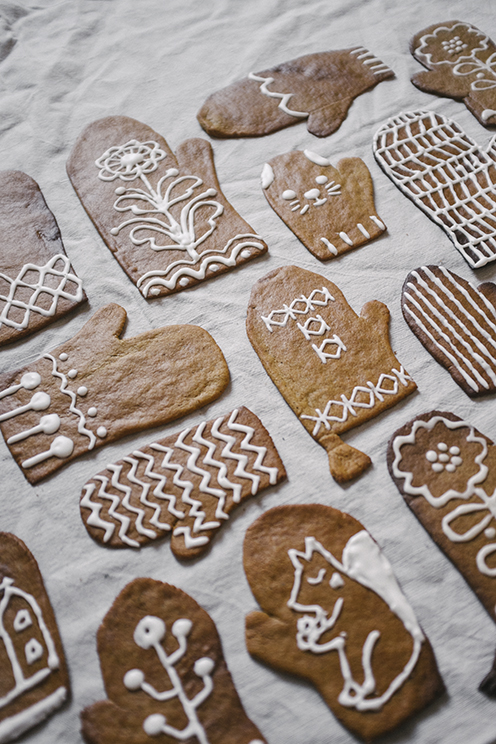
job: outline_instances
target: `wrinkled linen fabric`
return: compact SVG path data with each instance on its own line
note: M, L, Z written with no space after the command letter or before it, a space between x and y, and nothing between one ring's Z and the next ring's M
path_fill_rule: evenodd
M491 437L496 434L496 398L470 400L423 348L404 322L400 308L401 286L409 271L425 263L439 263L474 283L496 279L496 263L473 272L443 232L398 191L377 165L372 154L373 133L390 117L402 111L430 108L455 120L473 138L485 146L491 137L461 103L420 92L409 80L421 67L408 52L413 33L435 22L454 19L467 20L496 39L493 6L464 0L418 0L412 4L395 0L147 0L0 0L0 168L24 170L38 182L61 228L66 251L87 292L90 305L27 339L0 351L1 372L27 364L75 334L98 308L113 300L128 310L127 335L174 323L200 324L212 334L226 356L232 380L226 392L210 406L167 426L133 436L80 458L45 482L31 488L1 440L0 528L22 538L38 560L57 619L67 658L73 690L72 701L24 739L31 744L80 743L79 710L105 697L96 648L95 632L117 594L133 578L145 576L171 583L192 595L216 622L233 677L246 710L271 744L352 744L355 740L334 718L313 687L260 665L248 656L244 641L244 616L257 607L242 568L242 541L247 528L263 511L280 504L319 503L341 508L360 520L382 547L433 646L448 694L383 741L425 744L490 744L496 740L495 704L476 690L491 665L496 644L495 625L469 588L408 509L386 471L386 447L392 432L417 414L434 409L451 410ZM339 130L324 140L309 135L304 122L263 138L213 141L216 169L226 197L268 244L270 254L185 292L155 300L144 300L105 247L68 181L64 165L77 135L93 120L113 114L136 117L163 135L174 150L185 137L208 137L200 128L195 115L209 94L253 72L313 52L364 45L393 69L397 77L356 98ZM323 274L338 285L356 311L372 298L386 302L391 312L391 347L417 383L419 391L394 408L343 438L371 456L374 466L355 482L341 488L329 475L326 454L305 431L266 374L246 336L244 324L250 289L256 280L277 267L291 263ZM218 534L208 555L192 564L181 564L172 556L167 539L140 551L104 549L90 539L79 516L79 498L83 484L107 465L144 444L244 405L254 411L268 428L287 468L289 481L244 504ZM324 264L310 254L269 207L259 184L264 162L291 149L310 149L336 162L342 157L361 156L372 173L378 212L389 231L374 242Z

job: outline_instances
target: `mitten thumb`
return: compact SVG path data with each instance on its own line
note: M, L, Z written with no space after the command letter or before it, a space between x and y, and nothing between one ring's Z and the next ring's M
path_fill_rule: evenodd
M86 344L95 352L107 349L110 341L115 338L119 338L124 328L127 318L127 314L126 310L116 303L112 303L99 309L75 336L70 343L84 348Z
M360 317L369 323L373 329L373 332L389 339L388 333L390 318L390 312L385 304L377 300L373 300L365 304L361 310Z
M181 175L191 174L200 178L206 186L220 191L220 186L217 177L214 164L212 147L209 142L201 138L194 138L182 142L177 149L175 154L179 169Z

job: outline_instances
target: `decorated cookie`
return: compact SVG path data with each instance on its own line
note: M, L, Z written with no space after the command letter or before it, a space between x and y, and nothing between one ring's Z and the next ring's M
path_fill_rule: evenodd
M395 578L391 566L372 537L356 519L331 507L313 504L276 507L265 513L248 529L244 544L244 568L253 593L262 611L250 613L246 619L246 639L248 651L255 657L279 670L303 677L316 687L337 718L354 734L368 741L390 731L438 697L444 689L431 647Z
M434 24L415 35L410 44L411 53L428 71L419 72L412 77L412 83L421 90L462 101L484 126L496 125L496 71L493 60L496 50L494 43L487 35L469 23L457 21L451 21Z
M360 158L348 158L340 160L335 169L328 159L310 151L292 151L277 157L264 165L262 176L262 187L270 205L314 256L322 260L326 260L357 247L381 234L387 229L375 211L372 181L367 166Z
M133 580L122 590L104 619L98 631L98 650L107 699L82 710L82 734L89 744L103 744L112 741L146 744L156 740L166 744L183 741L193 744L264 744L265 740L244 711L224 659L220 639L212 619L191 597L171 585L145 578Z
M69 698L69 684L64 655L55 619L37 563L23 542L12 534L0 532L0 744L14 740L49 717Z
M82 287L82 283L75 273L65 252L58 226L46 203L37 183L25 173L18 171L0 171L0 230L2 237L0 260L0 346L15 341L40 329L72 311L87 299Z
M162 137L147 126L131 118L112 116L95 122L87 127L79 137L67 165L68 175L84 207L106 244L131 280L145 297L149 298L177 292L230 269L266 252L266 244L238 214L223 195L216 175L211 145L203 139L190 139L182 143L174 155Z
M441 266L425 266L412 271L406 278L402 292L402 308L404 317L411 329L436 360L449 371L455 382L472 398L496 391L496 285L487 281L477 287Z
M494 137L490 142L487 151L483 150L453 121L437 113L428 111L415 111L400 114L390 119L376 133L374 141L374 154L379 164L395 185L437 224L443 229L470 266L478 268L496 259L496 223L493 216L496 206L496 146Z
M494 620L496 615L496 509L494 499L496 484L496 449L491 441L470 424L451 413L433 411L416 418L395 432L389 444L388 463L390 474L408 505L439 546L460 571Z
M97 541L111 547L140 547L170 533L172 551L180 558L196 557L207 549L212 538L240 502L285 478L285 470L272 441L259 419L244 407L229 414L187 429L135 451L117 463L111 464L84 486L80 505L82 518L89 533Z
M395 77L393 71L364 47L354 47L349 49L310 54L257 73L249 73L248 77L213 94L205 102L198 114L198 122L209 135L216 137L238 137L266 135L306 119L308 132L320 137L326 137L339 128L355 98L384 80Z
M126 320L126 311L118 305L110 304L96 312L76 336L27 367L0 376L0 428L11 453L30 483L35 483L77 456L132 433L168 422L211 402L222 393L229 381L229 372L221 351L209 334L200 327L189 325L176 325L148 331L132 338L120 339Z
M370 457L340 441L339 435L383 412L414 391L417 387L392 352L389 341L389 311L383 303L376 301L366 303L359 316L352 310L339 288L321 275L292 266L285 266L268 274L255 284L251 294L247 319L247 330L249 338L267 372L306 429L328 453L331 474L339 482L347 481L363 472L370 464Z

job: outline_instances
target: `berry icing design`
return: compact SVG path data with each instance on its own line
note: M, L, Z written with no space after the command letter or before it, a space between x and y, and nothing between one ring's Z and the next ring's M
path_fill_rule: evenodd
M175 292L234 267L266 251L267 247L224 197L216 176L211 145L204 140L194 139L183 142L174 155L163 138L145 125L126 117L110 117L91 124L79 138L67 166L70 178L84 206L109 248L145 298L149 298Z

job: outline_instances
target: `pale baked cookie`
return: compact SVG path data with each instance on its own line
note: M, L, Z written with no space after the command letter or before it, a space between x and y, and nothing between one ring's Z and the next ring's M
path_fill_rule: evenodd
M192 744L265 744L265 740L255 725L246 715L225 662L220 639L213 620L189 595L171 585L145 578L133 580L123 589L105 617L98 631L98 650L103 678L108 700L99 701L81 712L83 737L88 744L106 744L116 741L128 744L149 744L154 740L169 744L184 740Z
M316 687L336 717L354 734L369 741L390 731L438 697L444 690L432 649L396 580L391 566L370 534L353 517L327 506L314 504L275 507L264 514L247 530L244 546L244 568L253 593L262 611L250 613L246 619L246 642L250 654L281 671L303 677Z
M48 207L37 183L28 175L20 171L0 171L0 232L2 236L0 254L0 346L15 341L40 329L65 315L87 300L81 281L75 273L65 252L58 226L52 213Z
M453 121L433 111L414 111L400 114L388 120L377 132L374 139L374 153L377 161L386 174L400 190L445 231L465 260L475 269L496 260L496 223L494 216L496 205L496 142L494 137L485 151Z
M205 552L218 529L226 522L237 505L271 485L275 485L285 478L285 471L271 438L259 419L244 406L229 414L187 429L134 451L122 460L107 466L106 470L93 477L84 487L80 504L82 518L89 533L95 540L110 547L140 547L166 535L171 534L171 548L178 558L196 557Z
M493 60L496 49L493 41L484 33L469 23L457 21L449 21L434 24L416 34L410 44L411 54L428 69L415 74L411 80L416 87L426 92L461 100L484 126L496 126L496 71Z
M91 123L78 138L67 164L68 175L85 209L113 255L144 297L151 298L176 292L227 271L268 251L266 244L239 215L223 194L216 175L211 144L203 139L185 140L173 154L164 138L143 123L127 117L113 116Z
M13 457L30 483L34 483L52 473L77 456L135 432L171 421L209 403L222 393L229 381L229 372L223 354L211 336L199 326L177 325L151 330L131 338L120 339L126 320L126 311L118 305L111 304L99 309L75 336L29 366L0 376L0 428Z
M373 185L369 170L361 158L348 158L340 160L335 169L328 159L308 150L287 153L274 158L264 165L262 173L262 188L269 204L312 254L322 260L327 260L361 245L377 237L387 229L376 213L373 194Z
M55 712L69 697L69 682L64 655L53 611L49 601L37 563L25 544L12 534L1 532L0 537L0 654L0 744L10 742L39 724Z
M309 54L256 73L250 73L246 79L235 83L209 96L197 115L199 123L208 134L215 137L238 137L266 135L307 119L308 132L320 137L326 137L339 128L355 98L384 80L395 77L393 71L364 47L354 47L343 50Z
M347 481L363 472L371 463L368 456L341 441L339 435L369 420L397 403L416 389L416 385L393 354L389 340L389 310L383 303L376 301L366 302L359 316L352 310L339 288L321 275L292 266L285 266L268 274L257 282L252 289L247 316L247 334L267 372L306 429L328 453L330 472L338 482Z

